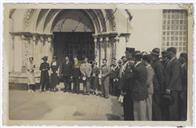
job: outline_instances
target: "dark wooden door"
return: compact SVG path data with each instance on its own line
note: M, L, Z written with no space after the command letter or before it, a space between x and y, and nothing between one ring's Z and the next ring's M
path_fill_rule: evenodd
M94 51L95 48L92 35L94 33L90 32L55 32L54 35L54 55L57 56L59 63L62 63L65 57L65 56L69 56L71 59L71 61L73 57L76 56L81 60L86 56L90 59L88 60L94 60L95 56Z

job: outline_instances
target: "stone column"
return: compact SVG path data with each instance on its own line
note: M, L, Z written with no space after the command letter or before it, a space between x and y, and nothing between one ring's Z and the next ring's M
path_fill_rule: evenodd
M107 62L110 66L111 63L112 53L111 40L110 42L109 37L106 37L105 39L106 43L105 41L106 45L106 56Z
M98 64L99 66L99 46L98 42L97 37L94 37L94 42L95 46L94 44L95 48L95 52L94 50L95 54L95 60Z
M115 37L116 51L115 49L116 54L115 52L116 58L118 60L124 55L125 49L123 45L122 43L121 45L122 41L121 42L118 36L116 37Z
M112 56L111 54L112 58L116 58L116 42L118 41L115 37L111 37L111 40L110 38L112 52L112 54L111 52Z
M16 37L15 35L14 42L14 72L21 72L22 70L22 43L21 36L17 35Z
M102 65L102 61L105 57L105 44L103 38L104 37L100 37L99 41L101 42L99 42L100 46L100 65Z
M48 36L47 39L47 52L49 63L52 61L53 53L53 46L52 42L53 44L52 40L52 36Z
M39 69L40 64L39 61L40 63L39 53L39 49L38 38L39 40L38 35L33 35L32 38L33 49L33 53L34 61L36 68L37 72Z
M38 53L38 58L37 65L40 65L42 63L42 59L40 59L44 56L43 51L43 43L44 39L43 39L42 35L39 35L38 44L38 51L37 55Z
M11 41L10 45L11 43L9 51L10 55L9 58L10 56L9 63L9 72L14 72L14 63L15 65L14 60L15 56L14 58L15 52L15 45L14 38L15 40L15 35L11 35L10 38L11 36Z

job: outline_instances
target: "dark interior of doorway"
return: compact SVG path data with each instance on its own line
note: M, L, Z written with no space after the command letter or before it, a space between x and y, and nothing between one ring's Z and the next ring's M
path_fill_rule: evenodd
M77 56L81 62L84 57L88 57L90 62L91 61L94 60L95 56L94 51L95 48L92 35L94 33L90 32L54 32L54 55L57 56L57 60L61 65L64 60L65 56L70 56L68 57L72 60L74 56Z

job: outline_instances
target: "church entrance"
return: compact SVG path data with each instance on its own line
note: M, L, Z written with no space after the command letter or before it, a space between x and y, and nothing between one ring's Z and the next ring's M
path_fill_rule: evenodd
M90 61L94 60L95 58L95 48L92 35L94 33L90 32L56 32L52 33L54 34L54 55L57 56L57 59L60 64L64 61L65 56L67 56L72 60L74 56L77 56L80 61L85 57L88 57Z

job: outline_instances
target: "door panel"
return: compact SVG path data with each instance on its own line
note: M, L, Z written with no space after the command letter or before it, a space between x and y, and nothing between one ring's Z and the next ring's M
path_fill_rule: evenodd
M94 44L92 34L94 33L88 32L55 32L54 35L54 55L57 56L59 63L62 63L64 59L65 56L68 56L72 59L75 55L76 56L80 59L78 60L82 60L83 57L86 56L90 59L88 60L94 60L95 57L94 52Z

